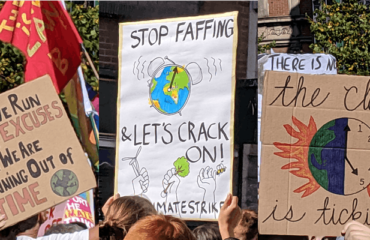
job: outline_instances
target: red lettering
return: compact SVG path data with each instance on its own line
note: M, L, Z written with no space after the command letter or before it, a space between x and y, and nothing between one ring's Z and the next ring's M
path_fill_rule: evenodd
M5 198L10 209L13 215L14 216L18 214L19 212L17 208L12 195L10 194L11 195L7 195Z
M14 199L15 197L18 206L21 211L22 212L26 211L25 210L23 205L27 204L29 202L32 207L36 206L35 205L26 187L22 189L23 194L23 198L17 191L14 193Z
M57 224L59 224L62 220L62 218L57 218L59 219L55 219L52 221L52 225Z
M46 105L43 107L47 116L49 120L49 121L53 121L54 119L54 117L52 117L50 112L48 111L49 107L50 106Z
M28 117L29 117L28 114L25 114L21 116L21 119L24 127L29 131L33 130L33 127L32 126L28 126L25 120L27 116Z
M29 113L31 121L32 121L33 125L33 126L37 128L41 126L41 125L35 112L34 110L32 113L33 115L33 119L31 113Z
M49 214L49 218L54 218L53 212L54 214L55 207L51 207L50 210Z
M43 125L47 122L47 118L45 113L42 112L43 108L41 107L36 110L36 111L39 116L41 116L39 115L43 116L44 119L42 120L41 125Z
M8 135L8 131L4 129L8 126L8 122L6 122L0 125L0 135L1 135L3 140L5 141L3 142L6 142L14 138L14 135Z
M51 105L52 105L52 108L57 109L59 112L59 114L54 117L59 118L63 116L63 112L61 108L55 105L59 103L57 101L53 101Z
M20 125L20 120L18 116L15 123L13 120L10 120L10 123L14 125L16 129L16 134L15 134L17 138L19 136L19 132L23 132L21 133L25 134L24 130L22 129Z
M30 185L29 186L30 191L33 198L36 204L39 205L47 201L47 198L45 197L39 200L37 196L38 194L39 196L39 191L35 191L35 188L39 186L38 182L34 183Z
M51 225L49 223L45 228L44 232L45 232L50 229Z
M6 201L2 198L1 200L0 198L0 214L5 214L6 215L5 220L9 219L8 218L6 213L5 212L3 205L5 202Z

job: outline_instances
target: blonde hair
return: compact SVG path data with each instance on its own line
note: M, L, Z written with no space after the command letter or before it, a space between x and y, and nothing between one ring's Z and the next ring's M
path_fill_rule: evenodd
M156 215L157 213L153 205L147 199L137 196L125 196L117 199L110 205L105 217L105 221L103 223L100 228L100 239L105 240L113 239L118 240L122 240L126 235L132 226L139 220L147 216Z

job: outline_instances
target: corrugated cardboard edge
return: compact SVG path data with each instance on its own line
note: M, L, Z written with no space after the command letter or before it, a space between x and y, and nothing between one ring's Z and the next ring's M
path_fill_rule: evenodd
M237 53L238 33L238 11L229 12L217 14L204 15L192 17L171 18L167 19L154 20L134 22L119 23L119 43L118 62L119 60L118 68L118 83L117 106L116 136L116 146L115 169L114 194L118 193L118 189L119 149L119 137L120 133L119 128L120 121L121 85L121 80L122 82L121 74L122 60L121 62L122 53L123 31L123 26L128 25L136 25L148 23L175 22L179 21L194 20L215 17L213 18L228 17L234 17L233 43L232 62L232 71L231 82L232 86L231 99L231 106L230 139L230 190L233 194L233 176L234 154L234 129L235 107L236 74L236 57ZM217 219L201 219L197 218L193 219L189 218L182 218L182 220L189 221L217 221Z
M69 116L64 107L62 102L58 96L57 91L56 91L50 75L46 74L31 81L30 83L37 81L45 81L45 83L50 85L55 91L56 96L57 95L58 102L62 107L61 108L63 112L64 115L69 119L68 115ZM97 187L96 181L93 182L94 187L88 189L84 189L80 190L80 185L79 187L75 194L70 195L72 196L65 197L59 201L55 201L52 206L55 206L64 202L73 197ZM28 88L27 83L23 84L10 90L4 92L1 94L10 94L22 88ZM71 122L67 121L73 132L75 133L76 139L80 146L81 147L81 151L84 152L83 148L80 141L79 142L78 137ZM22 221L28 218L29 217L27 217L20 221L8 225L6 224L3 229L13 226ZM51 207L48 207L41 211L40 212L44 211L50 208ZM89 161L87 157L84 160ZM89 164L88 161L86 164L90 165ZM49 79L49 81L46 80Z

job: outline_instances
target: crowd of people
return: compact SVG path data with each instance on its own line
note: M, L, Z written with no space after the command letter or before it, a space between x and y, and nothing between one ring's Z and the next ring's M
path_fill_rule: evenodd
M157 212L149 200L139 196L127 196L121 197L117 194L109 198L102 210L106 219L101 224L89 229L83 224L79 223L61 224L55 225L48 229L42 237L37 237L41 225L46 219L46 210L12 226L2 229L6 223L4 215L0 216L0 239L5 240L114 240L226 240L258 240L257 214L252 210L241 210L238 204L238 198L229 194L225 200L225 204L221 208L217 223L209 223L196 227L192 232L188 227L184 221L176 217L161 214ZM370 228L354 221L347 224L344 228L342 234L345 240L370 240ZM318 240L322 238L314 237L312 239Z
M157 213L151 202L144 198L138 196L120 197L117 195L109 199L103 208L103 212L105 216L105 220L100 229L100 239L103 240L153 240L157 239L170 240L174 239L183 240L217 240L226 239L257 240L257 215L254 211L248 210L242 211L238 205L238 198L229 194L226 199L224 204L221 209L218 219L218 226L216 223L203 225L196 228L192 231L188 228L185 222L178 218Z

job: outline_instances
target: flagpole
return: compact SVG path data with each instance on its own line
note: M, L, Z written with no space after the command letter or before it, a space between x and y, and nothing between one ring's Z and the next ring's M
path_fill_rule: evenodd
M89 62L92 69L96 78L99 80L99 74L98 74L94 65L89 55L89 54L85 48L83 44L81 44L81 47L88 61Z
M86 117L87 116L90 120L93 120L93 116L97 113L94 111L87 93L86 85L82 70L81 66L79 66L77 70L78 76L80 80L80 83L83 96L83 103ZM97 138L98 134L96 131L96 126L95 128L93 124L92 127L92 129L94 133L95 140L97 148L97 151L99 151L98 136ZM66 8L65 1L63 0L61 0L63 6L66 11L67 11ZM83 43L81 43L82 49L85 49L83 45ZM92 125L94 122L92 121ZM94 66L93 63L92 66Z
M81 44L82 49L88 61L89 62L92 69L96 78L99 80L99 74L98 74L94 65L90 57L83 44ZM66 5L64 0L61 0L63 6L66 11L68 12L66 8Z

